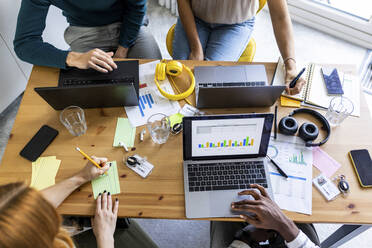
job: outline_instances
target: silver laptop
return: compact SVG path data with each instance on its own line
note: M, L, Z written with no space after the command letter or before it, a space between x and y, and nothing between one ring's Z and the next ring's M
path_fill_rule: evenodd
M183 122L184 127L183 138L183 162L186 217L190 218L231 217L238 214L231 211L230 206L231 202L248 198L246 197L239 197L237 193L249 188L249 184L256 183L262 185L272 195L270 179L268 172L266 157L273 120L273 114L242 114L240 115L198 116L184 117Z
M265 67L264 65L239 65L237 66L202 66L194 68L194 72L196 84L196 104L198 108L219 108L242 107L265 107L272 106L285 89L285 86L274 86L268 85Z

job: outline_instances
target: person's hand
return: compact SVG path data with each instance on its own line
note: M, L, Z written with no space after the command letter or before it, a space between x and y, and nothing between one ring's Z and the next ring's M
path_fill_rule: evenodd
M103 174L110 168L110 166L107 162L107 158L98 158L94 156L92 156L92 159L101 166L101 168L97 168L95 165L90 162L88 162L84 168L78 172L78 176L80 176L86 182L90 181Z
M120 45L119 45L117 50L114 55L114 58L126 58L128 53L128 51L129 49L124 47Z
M66 64L69 66L76 67L80 69L86 69L91 68L96 70L100 72L106 73L110 71L112 71L117 68L117 66L114 62L112 58L113 54L113 52L105 52L97 48L84 53L70 52L69 53L66 60Z
M290 88L289 85L292 80L298 75L295 62L292 60L288 60L285 66L286 73L285 77L286 93L292 95L294 95L300 93L302 88L306 82L301 76L297 81L296 85L294 88Z
M237 194L242 195L251 195L255 200L244 200L237 202L232 202L231 207L234 211L245 212L248 214L242 214L240 217L250 224L254 225L257 228L268 229L272 229L280 233L286 241L290 242L296 238L299 232L297 226L289 219L285 215L280 209L278 205L270 199L268 194L262 186L255 184L250 185L252 189L242 191Z
M101 192L97 198L96 204L97 203L95 215L91 220L92 227L96 238L98 247L114 247L114 238L113 236L115 231L117 218L119 202L117 197L113 205L112 198L109 192L105 191L102 195Z

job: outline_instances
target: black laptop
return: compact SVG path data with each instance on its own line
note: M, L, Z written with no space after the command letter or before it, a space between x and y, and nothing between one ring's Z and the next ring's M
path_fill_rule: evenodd
M71 68L60 71L58 87L40 87L34 89L46 102L56 110L61 110L69 106L74 105L83 108L119 107L122 106L134 106L138 105L139 82L139 64L136 59L131 61L116 61L118 68L108 73L102 73L92 69L82 70L83 69Z

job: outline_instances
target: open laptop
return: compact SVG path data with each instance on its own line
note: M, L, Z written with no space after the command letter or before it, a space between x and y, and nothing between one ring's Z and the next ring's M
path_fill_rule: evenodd
M134 106L138 105L139 82L139 67L137 59L132 61L116 61L118 68L109 73L102 73L92 69L82 70L83 69L72 68L65 70L60 70L58 87L40 87L34 89L46 102L56 110L61 110L69 106L74 105L83 108L113 107L128 106Z
M264 65L239 65L235 66L201 66L193 68L196 82L196 107L201 108L221 108L244 107L265 107L272 106L285 89L285 86L274 86L268 85L265 67Z
M271 196L272 192L266 157L273 120L273 114L242 114L238 115L196 116L183 118L184 131L183 136L183 162L186 218L230 217L238 215L230 210L230 203L247 197L239 197L237 193L249 188L249 184L256 183L266 188Z

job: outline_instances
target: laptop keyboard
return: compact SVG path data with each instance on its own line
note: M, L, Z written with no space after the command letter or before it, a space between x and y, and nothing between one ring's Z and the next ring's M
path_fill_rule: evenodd
M266 188L268 188L263 161L247 161L243 162L234 162L210 164L188 164L188 172L189 190L190 192L207 191L226 190L248 189L250 184L258 184Z
M198 83L199 87L209 88L216 87L244 87L265 86L266 83L263 81L258 81L256 82L232 82L214 83Z
M62 82L62 87L78 86L91 85L113 84L122 84L127 83L125 84L132 83L134 84L134 77L126 77L128 78L118 79L91 79L87 80L77 79L67 79L63 81Z

